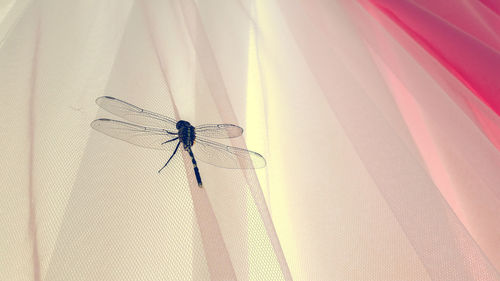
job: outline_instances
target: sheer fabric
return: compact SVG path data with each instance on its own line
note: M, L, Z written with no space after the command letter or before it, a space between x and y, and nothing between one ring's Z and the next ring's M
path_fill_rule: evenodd
M499 48L500 6L491 0L464 0L452 4L444 0L321 0L299 1L274 0L62 1L7 0L0 3L0 132L2 182L0 192L0 280L18 280L500 280L500 155ZM94 99L103 95L114 96L138 106L195 125L225 123L244 127L243 137L216 140L226 144L256 151L265 156L267 164L264 169L225 169L198 162L205 188L198 189L188 152L176 156L161 173L156 173L170 156L167 151L151 150L117 140L91 129L90 124L96 118L120 119L99 108Z

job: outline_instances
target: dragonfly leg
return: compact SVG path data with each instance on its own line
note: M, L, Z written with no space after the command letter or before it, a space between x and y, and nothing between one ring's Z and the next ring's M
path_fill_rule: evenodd
M178 133L167 131L169 130L164 130L167 134L172 135L178 135Z
M162 145L167 143L170 142L174 141L178 139L178 137L175 138L170 140L168 140L162 143Z
M162 169L166 167L170 161L176 153L178 149L181 142L178 142L178 143L173 153L166 163L158 172L159 173L160 173Z

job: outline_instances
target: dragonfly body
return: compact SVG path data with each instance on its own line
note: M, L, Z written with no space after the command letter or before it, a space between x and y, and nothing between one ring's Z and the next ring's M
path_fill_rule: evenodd
M188 122L183 120L181 120L176 123L176 127L178 131L177 133L178 137L170 140L165 141L163 144L165 144L169 142L178 140L178 143L174 151L171 156L167 162L158 172L161 172L162 169L167 166L167 165L176 153L181 143L183 144L183 148L188 152L191 158L194 169L195 176L199 187L203 187L202 183L201 178L194 155L191 148L195 141L196 136L195 127Z
M189 122L182 120L181 120L176 123L176 127L178 130L179 139L182 143L186 151L187 151L189 146L190 148L194 143L196 136L195 127L190 124Z
M95 129L112 137L123 140L135 145L160 150L174 150L165 165L158 172L167 166L182 144L184 150L188 152L191 158L198 186L203 187L195 155L202 161L215 166L226 168L236 168L245 169L260 168L266 165L265 159L259 153L236 147L228 146L206 139L210 138L231 138L240 136L244 130L240 127L230 124L207 124L199 126L192 126L189 122L182 120L177 121L169 117L148 111L114 97L104 96L95 100L97 104L109 112L137 124L128 123L122 121L103 118L94 120L91 125Z

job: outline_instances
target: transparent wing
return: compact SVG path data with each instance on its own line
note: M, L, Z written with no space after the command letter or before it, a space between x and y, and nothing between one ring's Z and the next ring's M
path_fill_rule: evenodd
M243 128L232 124L204 124L206 125L197 126L195 129L196 135L205 137L214 138L232 138L236 137L241 136L243 132Z
M266 166L266 162L263 156L255 152L240 148L229 146L214 142L201 138L196 138L196 142L192 147L193 152L196 159L215 166L226 168L239 169L237 168L245 169L262 168Z
M100 132L117 139L123 140L132 144L143 147L161 150L174 150L177 143L176 139L178 134L166 132L166 130L154 128L150 128L132 124L116 120L106 119L98 119L91 122L91 127ZM169 140L171 142L164 143Z
M115 115L137 124L159 128L163 128L168 130L172 132L177 132L176 125L177 121L169 117L165 116L143 109L131 104L116 98L108 96L103 96L96 99L96 104L107 111Z

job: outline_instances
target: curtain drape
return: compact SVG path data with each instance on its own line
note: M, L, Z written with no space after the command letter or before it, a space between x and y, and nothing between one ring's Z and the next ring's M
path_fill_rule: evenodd
M112 0L106 1L0 0L0 174L0 280L500 280L500 98L500 53L500 4L484 0L439 1L415 0L312 0L308 1L266 0ZM95 98L107 94L135 105L194 125L228 123L244 127L243 136L218 142L259 152L268 162L264 169L223 169L198 161L205 188L198 188L188 152L176 155L165 169L158 173L170 155L168 151L150 150L109 137L89 127L96 118L120 119L96 106Z

